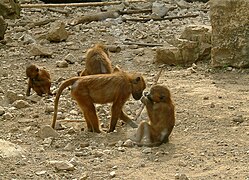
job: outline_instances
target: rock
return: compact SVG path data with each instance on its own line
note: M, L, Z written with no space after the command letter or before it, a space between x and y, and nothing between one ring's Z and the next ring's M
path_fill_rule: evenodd
M185 174L177 173L175 176L175 180L189 180L189 179Z
M156 51L156 62L161 63L167 64L170 65L175 65L184 63L182 61L182 56L179 49L176 47L174 47L170 46L172 47L167 47L157 48Z
M244 121L244 119L242 115L239 115L233 118L233 120L234 122L239 123L243 123Z
M125 141L123 145L125 147L133 147L134 145L133 141L130 139L129 139Z
M2 139L0 139L0 157L7 158L21 156L24 152L24 150L19 146L8 141L6 141Z
M68 143L63 149L66 151L72 151L74 148L75 147L71 144L73 143Z
M64 62L65 61L70 64L74 64L76 62L76 58L71 54L69 54L64 58Z
M0 16L0 40L3 40L4 39L4 35L7 28L7 24L2 16Z
M10 113L8 112L3 115L3 119L8 120L12 119L13 117L14 116Z
M47 57L50 58L52 57L52 53L49 49L38 44L32 44L30 49L30 54L33 56Z
M160 63L164 63L170 65L184 65L184 66L193 64L194 63L199 60L206 60L210 59L211 45L211 27L202 25L188 25L182 33L180 37L181 38L175 39L171 42L173 46L169 46L161 47L156 49L156 62Z
M80 180L87 180L89 177L90 176L86 173L83 173L79 179Z
M19 94L18 95L15 91L9 90L8 90L5 95L9 103L11 104L17 100L21 100L25 99L23 95Z
M181 34L180 39L185 39L190 41L194 41L198 43L198 59L196 60L210 60L211 56L211 33L212 29L211 26L203 25L188 25Z
M65 23L61 21L57 21L53 23L52 23L49 31L47 35L47 40L49 40L51 42L56 42L65 41L68 37L69 35L65 28Z
M64 68L68 67L68 63L67 62L63 60L64 61L56 61L56 66L60 68Z
M72 115L78 115L78 111L76 110L71 110L69 113Z
M15 107L18 109L29 107L30 107L29 103L23 100L18 100L14 102L13 105Z
M53 139L54 138L48 137L50 138L45 138L42 143L45 147L50 147L52 143Z
M152 149L150 148L146 148L142 150L142 154L143 153L147 154L152 153Z
M6 19L13 19L18 18L20 17L20 13L21 9L20 4L19 5L18 1L14 0L0 0L0 16L2 16Z
M241 68L249 66L249 45L248 41L249 37L249 30L248 26L249 22L249 0L223 0L221 1L210 1L210 14L212 29L212 42L211 59L211 63L214 67L218 67L229 66Z
M177 4L178 8L179 6L181 9L185 9L189 8L190 5L183 0L179 0L174 2Z
M43 97L36 94L32 94L32 95L25 98L35 103L39 102L42 98Z
M46 174L48 172L44 170L40 171L35 172L35 174L39 176L42 175Z
M59 136L59 135L51 126L47 125L45 126L43 126L38 132L39 137L43 139L50 137L55 137L55 138Z
M215 106L215 104L213 102L210 104L210 108L214 108Z
M56 169L56 170L60 171L61 170L73 171L75 169L74 165L68 162L64 161L49 161L49 164L53 165Z
M0 107L0 116L4 115L5 114L5 110L1 105Z
M36 40L29 34L23 34L19 39L21 42L22 40L24 45L36 43Z
M4 91L2 87L0 87L0 93L3 94L4 94Z
M114 171L110 172L111 179L112 177L113 179L116 175L116 172Z
M156 1L152 3L152 13L162 18L163 17L168 13L169 9L162 1Z
M45 108L45 113L49 114L53 112L54 112L54 106L50 105L49 107L48 104Z

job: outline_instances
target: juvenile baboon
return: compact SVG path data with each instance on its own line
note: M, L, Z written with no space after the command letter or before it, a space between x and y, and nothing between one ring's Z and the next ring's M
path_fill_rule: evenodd
M28 85L26 93L27 96L30 96L30 92L32 88L39 96L40 96L44 95L42 94L52 95L51 90L50 92L51 83L50 74L44 69L37 66L33 64L31 64L26 67L26 74L29 79L28 80Z
M86 56L85 68L80 74L80 76L83 76L97 74L108 74L112 73L112 70L111 61L109 57L109 55L108 48L102 44L98 44L100 43L96 44L91 48L87 51Z
M71 93L72 97L76 100L80 108L83 113L86 120L88 131L100 133L98 116L97 118L95 107L93 103L103 104L108 103L112 103L111 114L111 119L110 126L108 132L114 132L116 124L118 119L120 119L134 127L137 127L136 123L133 122L122 110L123 106L130 96L131 94L135 100L139 100L142 96L143 91L146 87L144 79L140 74L136 73L128 73L123 71L118 68L114 73L110 74L101 74L88 76L78 77L73 77L63 82L60 86L58 91L56 95L54 106L54 114L52 126L54 129L56 121L58 109L58 104L59 98L62 92L66 87L71 86Z
M168 138L171 133L173 128L175 124L175 108L171 98L171 94L169 90L166 86L158 85L156 85L151 88L149 93L142 97L141 101L145 104L147 112L149 117L149 121L142 121L140 124L136 133L135 140L135 144L142 146L157 146L163 143L168 141Z

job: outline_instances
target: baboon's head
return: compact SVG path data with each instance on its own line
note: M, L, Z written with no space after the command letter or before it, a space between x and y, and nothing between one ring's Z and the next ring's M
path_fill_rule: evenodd
M35 78L38 74L39 73L39 69L36 65L32 64L30 66L29 64L26 68L26 73L27 77L31 78L31 79Z
M171 98L171 95L169 89L165 86L159 85L156 85L152 86L149 93L145 94L146 97L150 100L157 103L160 102L169 102Z
M135 100L139 100L142 97L144 89L146 88L146 85L144 79L141 75L137 74L135 74L134 76L133 74L132 81L132 95Z
M105 45L101 43L96 43L98 44L95 44L94 48L99 49L101 49L107 56L108 58L109 56L109 50Z

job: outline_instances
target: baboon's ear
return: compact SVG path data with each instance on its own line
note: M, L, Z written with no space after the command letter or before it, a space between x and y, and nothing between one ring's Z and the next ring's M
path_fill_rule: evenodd
M136 77L133 81L134 84L136 84L142 79L139 77L140 76Z
M114 70L113 68L113 72L120 72L121 70L118 66L115 66Z

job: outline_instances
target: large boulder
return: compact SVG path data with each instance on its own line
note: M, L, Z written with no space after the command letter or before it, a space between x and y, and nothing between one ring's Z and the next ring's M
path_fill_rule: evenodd
M200 25L188 25L182 33L180 37L175 39L170 42L172 46L161 47L156 50L156 62L171 65L179 65L188 66L196 62L197 61L206 60L210 60L211 48L211 28L210 26Z
M2 16L0 16L0 40L3 40L4 39L4 35L7 28L7 24Z
M17 0L0 0L0 16L2 16L6 19L13 19L18 18L20 17L20 13L21 9L20 5Z
M211 62L214 67L231 66L241 68L245 67L249 67L249 10L248 12L249 6L249 0L210 0L210 13L212 29L212 43L211 58Z

